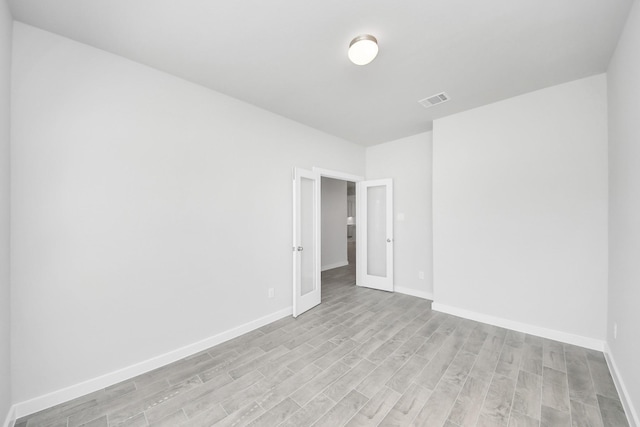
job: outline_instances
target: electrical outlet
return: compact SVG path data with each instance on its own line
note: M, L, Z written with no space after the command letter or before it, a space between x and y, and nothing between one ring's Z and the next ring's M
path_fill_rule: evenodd
M268 298L273 298L274 296L274 288L269 288L268 291Z
M617 339L617 323L614 323L613 328L613 335L614 339Z
M419 274L418 275L420 280L424 280L425 279L425 275L423 271L419 271Z

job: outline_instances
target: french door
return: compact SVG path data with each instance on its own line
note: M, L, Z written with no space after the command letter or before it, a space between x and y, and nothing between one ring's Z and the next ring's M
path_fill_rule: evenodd
M393 187L391 179L380 179L382 180L362 181L357 183L357 224L358 228L356 246L357 268L357 276L356 283L360 286L387 291L393 291Z
M391 178L382 180L358 181L356 189L356 222L357 226L356 251L356 285L387 291L393 291L393 188ZM293 315L294 318L321 303L320 258L320 172L294 168L293 175Z
M294 167L293 178L293 302L293 316L295 317L321 303L320 274L319 227L320 205L320 178L317 173Z

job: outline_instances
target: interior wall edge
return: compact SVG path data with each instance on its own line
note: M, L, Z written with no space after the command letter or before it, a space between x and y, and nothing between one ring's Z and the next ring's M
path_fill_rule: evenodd
M349 264L347 260L342 260L344 261L341 261L333 263L327 265L323 265L321 268L321 271L325 271L337 268L346 266Z
M606 341L604 347L604 355L615 385L629 423L630 427L640 427L640 418L626 387L622 376L619 371L610 347Z
M3 427L14 427L16 419L16 405L12 405L14 406L11 406L4 422Z
M465 309L440 303L434 302L432 308L433 310L460 317L508 329L562 342L599 351L604 351L605 347L605 341L598 339L574 334L566 332L515 321Z
M225 342L292 314L292 306L283 309L230 329L205 339L123 368L101 376L19 403L13 405L10 415L14 421L23 417L113 385L174 362ZM5 427L12 427L12 423L5 422Z

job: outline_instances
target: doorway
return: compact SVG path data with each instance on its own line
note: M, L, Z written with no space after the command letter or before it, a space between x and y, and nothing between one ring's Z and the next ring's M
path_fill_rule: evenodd
M321 181L321 222L321 299L324 303L327 292L336 290L346 286L356 286L356 241L357 237L356 200L356 186L355 182L326 177L322 176Z
M295 317L321 303L321 181L323 177L336 180L356 183L354 226L357 217L357 227L355 231L355 253L356 285L380 290L393 291L393 187L391 178L365 182L362 177L314 167L312 171L294 168L293 173L293 316ZM341 228L348 233L348 228L342 212L338 221L342 223Z

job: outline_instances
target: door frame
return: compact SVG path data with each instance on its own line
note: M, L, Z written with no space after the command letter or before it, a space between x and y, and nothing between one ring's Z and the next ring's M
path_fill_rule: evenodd
M312 171L317 173L321 178L323 177L337 179L347 181L356 182L363 181L366 179L362 176L355 175L333 170L325 169L316 167L312 167Z
M315 226L316 243L318 249L316 253L317 261L315 264L315 274L320 278L318 285L321 293L322 282L321 284L321 259L320 261L321 253L321 181L322 177L330 178L358 183L365 180L365 177L361 176L334 170L316 167L315 166L310 170L317 175L318 181L316 189L315 200L317 219ZM360 275L356 274L356 286L363 286L359 282ZM356 272L363 267L362 263L357 263ZM356 185L356 197L358 198L360 185ZM358 199L357 203L361 203ZM295 295L295 290L293 292Z

